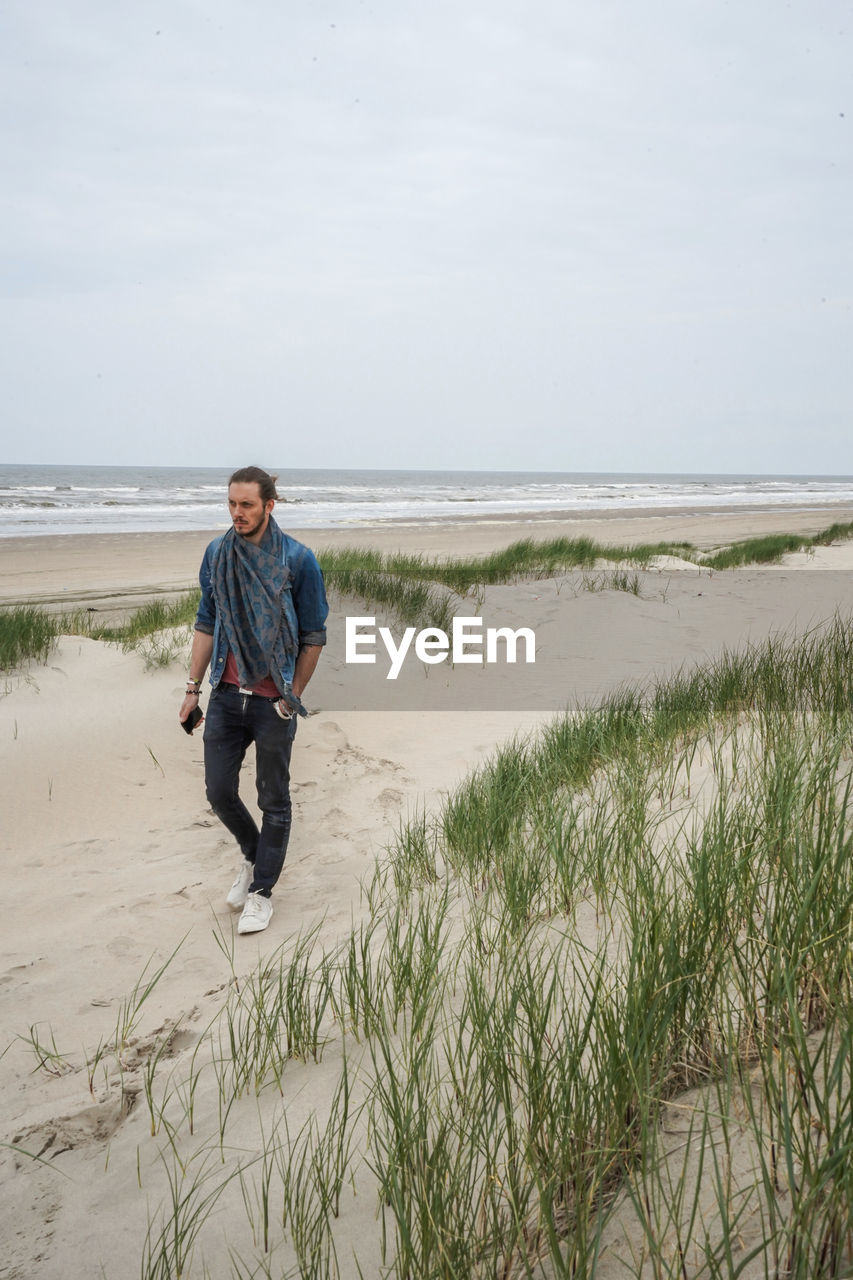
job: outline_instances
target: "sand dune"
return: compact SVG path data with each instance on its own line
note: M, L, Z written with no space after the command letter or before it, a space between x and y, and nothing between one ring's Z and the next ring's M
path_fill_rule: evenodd
M173 1066L175 1087L229 988L290 936L316 925L320 946L333 946L366 911L363 887L403 816L437 800L499 743L576 701L595 701L625 681L641 681L770 634L792 633L853 610L853 558L844 546L773 569L709 575L668 562L643 576L640 595L587 587L579 575L488 590L481 615L503 625L535 627L538 640L536 667L486 677L482 670L410 667L392 687L381 670L346 667L341 636L346 605L337 601L330 625L331 642L306 699L316 713L300 725L294 752L294 829L270 930L253 938L237 938L224 899L237 863L231 840L204 804L200 737L186 738L176 723L185 666L147 671L141 655L86 639L66 637L46 664L4 678L0 709L3 866L7 908L0 950L3 1114L0 1162L5 1244L0 1276L76 1280L102 1274L112 1280L139 1275L149 1217L169 1187L158 1151L169 1149L164 1128L153 1139L143 1093L153 1052ZM219 1201L204 1236L204 1261L211 1276L234 1275L225 1240L247 1257L255 1246L237 1185ZM286 1077L288 1119L297 1130L339 1069L339 1048L333 1041L320 1064L292 1063ZM368 1276L377 1264L375 1201L348 1198L339 1224L342 1241L355 1243ZM276 1089L238 1102L227 1141L252 1152L279 1099ZM197 1117L215 1129L219 1094L212 1069L199 1083ZM130 1012L150 975L175 955L129 1026ZM88 588L99 598L123 586L113 566ZM126 1044L93 1066L98 1046L115 1039L116 1024L124 1025ZM23 570L15 590L56 597L55 587L31 581ZM172 587L182 576L172 566L153 585ZM202 1275L200 1253L191 1274Z

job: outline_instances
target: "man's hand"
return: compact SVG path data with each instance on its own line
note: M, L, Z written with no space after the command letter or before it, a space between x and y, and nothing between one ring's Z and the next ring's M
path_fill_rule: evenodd
M183 723L199 704L199 693L186 693L179 711L179 721Z
M195 630L193 636L189 674L191 682L202 680L211 660L213 648L213 636L205 632ZM183 723L199 703L199 693L187 690L179 710L179 721Z

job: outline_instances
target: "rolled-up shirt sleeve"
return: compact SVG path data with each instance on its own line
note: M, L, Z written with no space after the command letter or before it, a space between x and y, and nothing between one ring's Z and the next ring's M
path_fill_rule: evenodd
M216 610L212 586L211 567L211 545L205 551L199 573L199 582L201 589L201 597L194 626L194 630L213 635L215 630Z
M307 548L303 548L304 553L295 567L292 585L292 597L298 623L298 639L300 647L312 645L321 646L326 644L327 635L325 624L329 610L322 571L313 553Z

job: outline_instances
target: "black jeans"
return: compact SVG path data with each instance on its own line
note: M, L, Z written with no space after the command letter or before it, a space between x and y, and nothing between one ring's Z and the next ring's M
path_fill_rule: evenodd
M283 721L269 699L240 693L237 689L220 685L211 693L204 729L204 756L207 799L217 816L236 839L246 859L256 864L250 892L261 892L268 896L281 874L287 849L291 825L290 758L298 718ZM253 741L255 745L258 805L263 815L261 831L238 795L239 773L248 747Z

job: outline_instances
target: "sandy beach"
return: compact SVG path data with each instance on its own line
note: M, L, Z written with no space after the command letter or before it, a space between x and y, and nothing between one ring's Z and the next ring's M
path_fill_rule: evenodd
M333 598L329 643L306 699L313 713L299 728L293 758L295 808L292 840L268 932L240 939L224 899L238 862L230 838L204 804L200 735L185 737L176 721L187 664L182 655L166 668L148 670L142 654L80 637L64 637L46 663L0 677L2 851L8 910L0 948L0 1077L4 1101L0 1156L4 1250L0 1268L2 1280L114 1280L168 1272L141 1268L152 1224L170 1200L169 1163L178 1147L205 1193L241 1159L247 1172L218 1193L185 1276L265 1275L258 1203L250 1191L265 1136L285 1113L291 1139L327 1102L342 1067L342 1037L333 1025L321 1062L291 1060L281 1081L233 1100L222 1152L219 1142L222 1093L213 1067L199 1073L193 1132L172 1140L167 1122L153 1124L145 1087L185 1098L191 1065L230 991L289 939L316 928L318 947L332 949L368 911L366 886L401 822L421 807L431 809L499 744L578 704L592 705L628 681L641 684L771 636L800 634L853 612L853 543L788 557L780 566L708 574L674 559L641 574L636 595L575 574L487 589L477 608L488 625L533 628L537 638L537 664L497 673L446 664L428 671L413 662L391 683L382 665L354 667L345 662L344 620L357 603ZM191 588L208 534L24 537L0 541L0 606L26 602L113 618L151 597ZM704 548L767 532L814 533L853 511L680 512L514 523L505 521L317 531L304 538L315 550L354 544L442 555L485 552L523 537L587 536L614 544L684 539ZM334 1229L341 1276L380 1275L376 1194L363 1170L357 1198L346 1187ZM292 1274L291 1246L276 1243L272 1275ZM346 1044L355 1078L366 1053L365 1042ZM143 1000L147 982L165 964L163 974ZM251 793L251 760L242 786Z
M745 538L780 532L811 535L834 524L853 520L853 508L845 505L803 509L730 508L720 512L682 508L664 511L639 509L616 516L598 510L575 514L570 519L558 511L532 519L480 518L450 522L388 523L343 529L294 530L294 534L317 551L345 546L363 546L443 557L461 553L482 555L524 537L539 539L588 537L600 542L631 546L642 542L687 541L704 550ZM196 584L198 562L213 532L86 534L0 538L0 606L28 602L64 609L80 606L111 614L135 607L155 595L176 594ZM287 506L282 504L278 513L283 527L287 527Z

